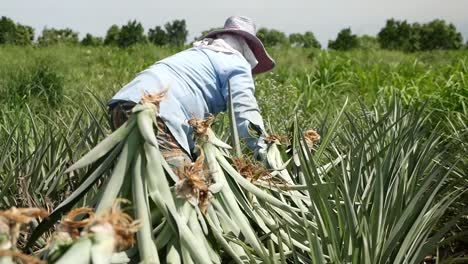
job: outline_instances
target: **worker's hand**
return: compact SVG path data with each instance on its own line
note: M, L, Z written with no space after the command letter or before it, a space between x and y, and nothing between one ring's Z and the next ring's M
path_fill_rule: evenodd
M266 161L267 157L267 151L268 145L266 141L264 136L260 136L257 142L256 146L254 150L254 157L257 161L264 162Z

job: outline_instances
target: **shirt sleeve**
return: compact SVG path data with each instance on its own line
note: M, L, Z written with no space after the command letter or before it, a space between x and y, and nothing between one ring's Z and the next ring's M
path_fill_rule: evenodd
M244 140L250 149L255 149L258 139L260 135L266 135L264 125L257 101L254 94L254 83L250 67L251 66L246 63L233 71L228 80L230 84L232 96L235 117L240 138ZM226 83L225 101L229 103L228 83Z

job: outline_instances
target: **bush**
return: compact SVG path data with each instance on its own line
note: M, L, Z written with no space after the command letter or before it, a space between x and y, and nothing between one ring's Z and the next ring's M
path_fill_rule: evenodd
M33 60L31 64L16 69L12 69L8 80L5 86L6 90L3 96L7 95L3 101L16 105L24 104L24 101L38 102L42 104L46 103L49 106L55 107L59 105L63 99L64 80L62 75L58 73L58 66L54 58L48 57L38 57Z
M336 50L349 50L353 49L358 48L359 44L358 37L352 33L350 28L348 28L341 30L338 34L336 40L330 40L328 46L328 48Z
M78 33L68 28L62 29L55 29L53 28L49 29L45 28L42 32L42 34L39 38L38 41L39 45L46 46L58 44L78 44L79 42Z
M95 37L93 36L89 33L88 32L81 42L82 45L87 46L101 46L103 43L103 39L100 37Z
M316 48L320 49L321 45L317 40L312 32L308 31L303 34L297 33L290 34L289 39L290 45L295 46L307 48Z
M106 34L106 36L104 42L105 45L113 45L117 46L118 45L120 30L119 26L115 25L112 25L108 30Z
M368 35L358 36L359 48L359 49L366 50L376 50L380 48L379 42L378 41L376 37L370 36Z
M270 29L262 28L260 29L259 29L256 35L263 43L266 47L271 47L284 45L288 44L288 39L284 33L280 31L274 29Z

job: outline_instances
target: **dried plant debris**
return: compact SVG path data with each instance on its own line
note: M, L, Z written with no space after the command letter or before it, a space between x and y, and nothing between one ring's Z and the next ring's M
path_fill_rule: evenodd
M111 209L100 215L96 216L87 228L87 232L90 233L109 232L107 231L112 230L116 240L115 249L116 252L127 250L135 244L135 233L138 231L140 224L138 220L133 220L131 216L125 213L120 209L119 205L123 203L129 203L129 201L124 199L117 199Z
M270 144L276 143L277 144L282 144L280 143L284 142L285 138L281 136L272 134L271 134L269 135L265 138L265 141Z
M214 121L215 118L212 114L205 119L191 118L193 119L188 120L188 124L194 128L194 131L197 137L202 137L206 136L208 128L210 128Z
M48 215L47 211L37 208L19 208L13 207L7 210L0 211L0 249L7 249L15 247L18 237L20 233L21 226L30 222L36 218L42 218Z
M76 208L71 211L65 216L63 218L60 224L57 228L57 233L61 233L68 234L70 238L74 240L79 238L82 229L90 224L91 220L94 215L94 210L91 208ZM88 216L80 220L76 220L80 216Z
M53 237L53 242L59 242L62 244L70 243L77 240L86 235L101 234L107 234L114 237L114 251L117 252L123 251L128 249L135 244L135 234L139 227L139 222L132 219L129 215L125 213L119 208L119 204L129 202L123 199L118 199L110 209L102 214L96 215L92 208L78 208L74 209L64 216Z
M160 92L154 93L148 94L150 93L145 94L140 101L140 104L145 104L149 103L150 104L154 104L157 108L159 111L159 106L161 101L166 97L168 89L167 91L167 89Z
M0 262L1 264L3 258L7 258L9 257L13 258L17 262L12 262L15 263L34 264L45 264L46 262L41 260L34 256L28 255L25 254L17 251L9 250L4 250L0 249ZM5 262L8 263L12 263L10 262Z
M269 134L265 139L265 141L269 144L273 144L289 146L290 145L292 140L288 136L272 134Z
M19 263L45 263L34 257L26 255L16 250L17 240L20 234L21 227L26 224L37 218L42 218L47 216L48 214L46 210L35 208L19 208L13 207L7 210L0 211L0 262L6 258L15 259Z
M203 213L205 214L212 196L208 188L211 182L205 169L204 163L205 157L202 149L197 146L200 154L194 163L187 164L186 163L184 167L177 171L177 176L178 174L180 180L175 185L176 189L176 193L179 197L183 197L194 206L198 206Z
M306 131L305 130L304 136L306 143L310 150L311 149L312 149L316 142L317 143L320 139L321 138L320 136L317 132L316 130L311 129Z
M263 164L257 161L254 161L245 156L241 156L243 157L239 157L233 158L233 162L236 168L241 175L252 182L254 182L258 180L264 180L270 178L270 171L263 166Z

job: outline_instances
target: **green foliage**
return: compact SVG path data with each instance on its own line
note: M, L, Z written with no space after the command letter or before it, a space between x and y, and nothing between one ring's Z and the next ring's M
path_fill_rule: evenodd
M153 29L150 29L148 33L148 38L150 42L158 46L162 46L169 45L175 47L182 47L185 43L187 38L188 32L186 28L186 24L185 20L175 20L164 25L164 30L161 26L157 26Z
M423 109L406 109L396 100L381 99L370 110L365 106L353 113L349 112L331 120L328 116L320 130L323 137L319 146L309 153L305 147L298 147L301 159L301 165L305 164L305 179L313 205L308 207L317 225L311 224L306 230L309 239L311 263L420 263L428 254L437 250L437 245L447 230L460 220L460 215L455 216L445 223L446 229L434 230L449 206L453 204L467 188L459 189L447 182L455 178L461 168L456 165L457 159L451 149L456 141L442 139L440 130L434 129L427 123L428 115ZM329 170L320 169L324 161L334 160L339 162Z
M350 28L345 28L347 29L342 29L338 34L336 39L334 40L330 40L328 44L328 48L336 50L349 50L353 49L358 48L359 44L358 37L352 33Z
M18 23L16 26L16 31L15 44L18 45L32 45L34 40L34 29L31 27L30 26L22 25Z
M46 109L50 107L56 107L62 103L63 99L63 90L64 82L63 77L59 72L58 66L53 57L36 57L30 64L21 66L18 68L12 68L9 72L6 83L4 85L4 90L0 98L4 104L23 104L27 102L38 105L38 108L42 106Z
M28 45L31 45L34 39L34 30L32 27L19 24L15 24L12 20L4 16L2 16L0 20L0 44Z
M415 51L420 49L419 36L418 32L413 30L412 26L406 21L397 21L394 19L388 19L385 26L378 34L378 40L382 48L386 49L395 50L411 51Z
M457 31L456 27L452 23L448 24L443 20L437 19L423 25L420 30L420 43L421 50L449 49L460 49L463 45L463 39L461 33Z
M79 44L78 33L68 28L64 29L56 29L52 28L50 29L46 28L42 31L42 35L38 38L38 41L39 45L44 46L54 45L59 44Z
M288 44L288 39L286 35L282 32L275 29L260 28L256 33L257 37L261 40L266 47L283 46Z
M166 32L167 38L167 43L170 45L177 47L182 47L185 43L188 35L188 31L186 28L186 23L184 19L180 20L175 20L171 22L166 23L164 26Z
M380 47L379 43L376 37L370 36L368 35L358 36L359 48L359 49L366 50L378 50Z
M401 50L409 52L424 50L447 49L460 49L464 43L461 35L453 24L448 24L443 20L436 19L428 23L422 24L416 23L410 24L406 21L396 21L394 18L386 21L385 27L378 33L378 40L382 48L393 50Z
M89 33L87 33L85 37L82 39L81 44L85 46L101 46L103 43L103 39L100 37L96 37L92 35Z
M115 25L112 25L107 31L106 36L104 42L105 45L111 45L116 46L118 45L120 30L119 26Z
M312 32L308 31L303 34L297 33L293 33L289 35L289 42L292 46L296 46L306 48L316 48L320 49L321 45L317 40Z
M148 33L148 38L150 42L158 46L163 46L168 44L168 36L166 32L161 26L157 26L153 29L150 29Z
M12 111L8 113L4 112L1 116L2 122L0 126L0 143L2 147L0 151L2 157L9 157L0 159L0 180L2 184L0 188L0 208L5 208L13 206L20 207L29 207L33 200L35 205L44 208L50 206L55 207L73 191L82 179L86 177L86 171L79 172L72 177L62 177L70 162L78 158L103 137L103 133L107 128L107 116L104 109L92 112L86 107L76 105L71 99L66 103L73 106L75 111L66 111L62 109L56 112L48 106L43 113L24 106L24 101L20 111L18 107L10 106Z
M260 210L278 216L272 226L287 227L292 239L299 238L301 243L310 238L305 246L317 249L315 256L287 245L288 237L282 238L276 228L268 233L255 229L262 243L270 243L272 252L282 252L272 236L278 237L291 251L285 253L286 261L318 259L327 255L324 262L367 263L361 258L367 254L371 260L384 259L382 252L390 252L389 264L406 257L409 263L421 263L417 254L412 254L424 242L421 253L438 245L441 256L455 256L464 252L463 241L454 238L434 237L448 222L466 207L466 195L450 207L451 215L446 213L435 228L433 224L444 210L441 206L459 190L466 187L467 115L468 85L467 50L408 53L380 50L370 52L357 49L349 52L296 49L270 49L278 65L273 71L255 77L256 94L268 131L290 135L290 121L297 117L300 128L316 128L323 138L312 151L313 164L301 170L314 182L311 199L316 206L306 208L307 223L301 217L294 226L282 209L272 212L268 203L259 204ZM158 60L173 54L179 49L149 45L135 45L130 48L65 46L43 47L0 46L0 121L0 206L28 206L32 202L43 207L49 206L53 208L69 196L94 168L64 174L65 169L110 133L106 113L106 101L139 72ZM33 68L40 69L39 64L49 65L49 71L62 79L63 96L60 104L52 109L41 92L29 96L5 97L30 78ZM96 203L96 194L106 185L98 184L77 204ZM423 194L415 210L407 210L409 217L401 215L418 189ZM326 171L322 166L340 155L344 160ZM398 234L396 243L391 242L387 233L379 231L377 223L384 229ZM226 235L227 239L240 244L249 253L254 251L233 235ZM443 172L455 165L448 181L439 180ZM349 98L346 112L334 119L335 114ZM355 190L350 203L346 201L348 185ZM459 227L450 231L466 230L467 220L461 220ZM278 198L290 201L289 190L285 190ZM387 99L396 94L402 99L398 104ZM429 174L433 180L427 189L422 188ZM229 179L229 187L236 192L242 190ZM376 205L380 200L386 205L384 213ZM319 225L305 225L317 219L325 220ZM330 234L329 239L317 240L324 232ZM400 221L402 228L397 228L391 220ZM347 254L349 247L360 254ZM245 210L251 210L247 195ZM347 218L348 213L357 217L357 221ZM420 106L427 101L427 107L421 111ZM430 201L432 193L439 194ZM444 184L435 192L438 183ZM255 223L255 218L249 218L250 223ZM289 153L281 152L288 159ZM295 166L293 159L288 166ZM303 236L311 231L311 237Z
M0 44L13 44L14 42L14 37L16 30L16 26L14 22L10 19L4 16L2 16L0 20Z
M140 23L135 20L132 21L129 21L126 25L122 26L118 35L118 38L117 42L119 47L123 47L124 48L140 43L144 43L148 40L144 34L144 29L141 23Z

